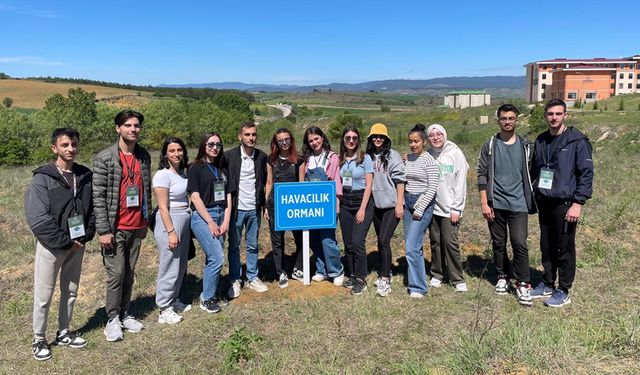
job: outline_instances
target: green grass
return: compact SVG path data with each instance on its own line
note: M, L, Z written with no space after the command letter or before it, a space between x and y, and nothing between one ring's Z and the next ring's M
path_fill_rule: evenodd
M460 230L469 294L457 294L449 287L434 289L422 300L412 300L404 293L402 225L398 227L392 241L395 276L389 298L375 297L373 283L378 260L375 252L370 253L369 289L360 297L351 297L346 289L316 284L303 288L293 280L289 289L282 292L272 280L274 271L270 258L263 261L261 276L269 281L270 291L261 295L247 290L219 314L208 315L195 306L178 326L159 326L154 300L157 257L152 237L145 240L137 270L133 308L148 327L141 334L127 334L121 343L107 343L103 337L105 274L95 240L85 255L81 284L72 326L81 329L89 344L85 349L53 348L54 359L41 364L33 360L30 353L32 296L33 242L23 217L23 192L31 178L30 167L0 168L0 330L5 333L0 340L0 373L213 373L426 374L543 374L640 373L640 286L633 280L640 269L639 200L640 131L632 114L604 113L596 118L592 112L572 113L570 122L588 134L593 142L595 170L594 198L585 205L577 236L578 268L571 304L559 310L546 308L537 300L530 309L520 307L514 298L494 295L488 228L480 212L474 171L480 144L498 129L496 124L479 125L476 120L481 115L491 115L494 106L459 111L418 109L409 113L364 113L365 123L385 122L399 150L406 150L406 132L416 122L444 124L451 139L459 139L469 164L467 205ZM183 289L183 299L196 300L201 287L192 280L201 278L203 259L200 249L189 265L190 276ZM529 223L530 262L535 280L541 276L537 218L531 215ZM300 119L293 126L297 135L311 122L327 126L332 120L332 114ZM261 258L271 251L265 224L260 231ZM57 294L53 300L49 322L49 337L56 331ZM375 236L371 230L366 243L369 253L375 249ZM260 134L260 144L266 143L271 135ZM221 289L227 286L225 267ZM600 141L595 141L608 131L611 135Z

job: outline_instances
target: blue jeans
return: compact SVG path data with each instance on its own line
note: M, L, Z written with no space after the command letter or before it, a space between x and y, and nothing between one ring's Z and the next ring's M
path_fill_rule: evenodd
M331 228L326 229L310 230L310 246L313 252L316 256L316 273L324 275L332 278L337 277L343 274L343 266L340 257L340 252L335 235L335 229Z
M424 235L430 224L435 204L435 198L425 210L420 220L413 219L413 207L418 196L407 193L405 193L404 228L405 252L407 262L408 292L415 292L425 295L428 291L425 263L423 253L423 247Z
M252 281L258 277L258 235L260 224L260 218L255 209L253 210L237 210L235 217L232 218L229 230L229 246L228 250L229 266L229 281L232 283L237 280L241 280L242 272L240 257L240 241L243 227L246 227L245 235L246 247L246 264L247 268L246 275L248 281Z
M204 301L214 298L217 288L220 274L224 261L224 254L223 250L224 244L224 236L214 237L211 233L207 224L197 211L194 211L191 217L191 229L203 249L206 257L203 272L203 290L200 298ZM224 207L217 206L207 209L210 216L218 225L222 224L224 217Z

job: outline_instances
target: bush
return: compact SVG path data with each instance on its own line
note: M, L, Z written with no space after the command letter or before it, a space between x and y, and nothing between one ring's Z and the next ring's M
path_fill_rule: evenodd
M384 112L390 112L391 110L390 106L385 105L381 105L380 108L381 111Z
M529 121L529 134L537 134L542 132L547 129L547 125L546 121L544 117L544 109L540 104L536 104L531 110Z
M356 127L359 131L362 136L363 133L363 119L359 116L352 114L346 113L337 116L335 121L329 126L328 133L328 138L335 140L340 138L342 134L343 129L349 126Z
M7 108L10 108L13 104L13 99L9 97L5 97L2 102L3 106Z

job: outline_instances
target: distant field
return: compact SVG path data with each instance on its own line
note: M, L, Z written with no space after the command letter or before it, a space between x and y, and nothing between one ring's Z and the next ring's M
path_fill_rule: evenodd
M29 108L40 109L44 107L46 99L52 95L58 93L66 96L69 89L79 87L86 91L95 92L98 99L108 98L108 97L128 95L133 96L150 96L150 93L133 90L105 87L93 85L87 85L67 83L49 83L41 81L19 80L8 79L6 80L0 80L0 100L6 97L13 98L13 107L20 108Z

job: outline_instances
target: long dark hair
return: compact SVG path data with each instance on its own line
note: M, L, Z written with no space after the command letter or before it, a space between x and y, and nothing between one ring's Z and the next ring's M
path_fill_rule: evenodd
M206 144L210 137L217 136L222 144L222 139L218 132L213 131L205 134L202 138L199 145L198 152L193 164L201 164L205 163L206 151ZM219 151L219 152L212 164L218 169L222 169L223 165L224 157L224 145Z
M387 136L381 135L377 136L384 136L384 141L381 147L380 157L380 161L381 161L385 170L388 166L388 158L390 153L391 147L391 140ZM370 156L372 160L375 160L376 147L372 140L370 135L367 141L366 153Z
M343 165L345 163L345 159L346 149L344 143L345 143L344 138L347 132L353 132L357 134L358 138L357 146L355 150L356 158L356 165L361 164L364 158L365 153L360 147L360 134L357 128L351 126L347 126L349 127L344 128L341 136L340 143L340 151L339 155L340 161L340 165Z
M178 144L182 148L183 152L183 157L179 165L179 172L185 171L188 167L188 154L187 149L184 143L180 138L168 136L165 140L161 148L159 164L158 170L165 169L170 169L170 164L166 155L168 148L169 144L174 143Z
M313 153L313 151L310 146L308 142L308 135L315 134L321 136L323 140L322 148L327 152L331 151L331 146L328 139L324 133L319 127L315 126L310 126L305 130L302 149L301 152L303 158L306 162Z
M278 128L275 132L271 140L271 152L269 156L269 160L273 165L277 160L280 153L280 147L277 141L277 134L287 133L290 138L290 145L289 150L288 161L293 164L297 163L299 156L296 147L295 143L295 139L291 132L286 128Z

